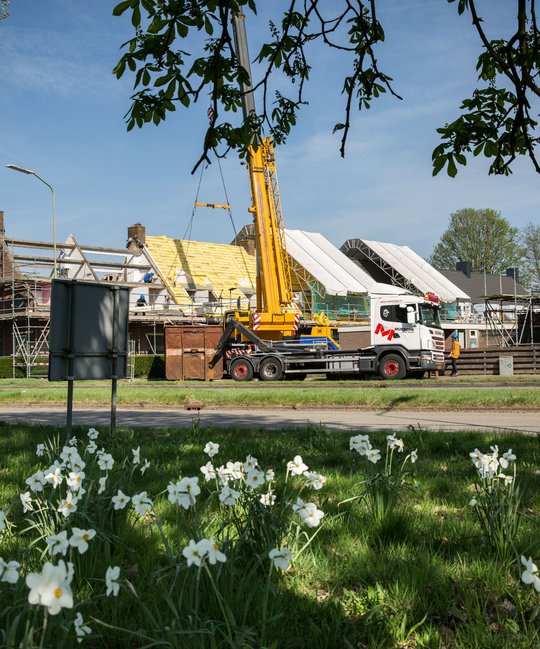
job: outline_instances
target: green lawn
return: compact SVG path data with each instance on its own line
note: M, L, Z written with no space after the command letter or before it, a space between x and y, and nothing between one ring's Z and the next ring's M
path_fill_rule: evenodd
M523 491L521 524L516 551L539 560L540 450L537 436L460 433L439 435L419 430L404 434L406 449L418 449L418 460L396 512L375 525L364 502L341 503L359 493L375 467L349 449L349 435L318 427L283 431L274 437L266 431L201 429L196 426L190 429L120 430L112 440L99 440L117 460L106 493L67 522L58 514L56 526L99 527L98 537L85 555L75 558L75 608L50 617L44 647L77 647L70 621L79 610L92 630L82 647L178 647L371 648L529 649L540 645L540 594L520 581L521 566L515 562L508 566L495 559L469 506L476 472L468 455L476 447L485 452L495 443L504 451L511 447L517 457L517 480ZM200 533L220 535L219 509L209 501L208 484L203 485L196 512L175 511L166 499L166 485L182 476L202 476L198 468L209 460L202 450L209 440L221 444L214 465L254 455L264 469L272 467L278 477L276 494L287 488L282 480L287 461L299 453L308 466L328 478L322 490L302 495L326 513L309 546L293 560L292 568L267 580L268 567L260 557L283 530L275 530L279 518L263 515L231 553L227 563L199 573L195 567L187 569L181 549ZM0 424L0 504L16 527L12 534L0 533L0 557L20 560L24 570L39 570L43 542L36 530L27 530L18 494L27 489L23 480L44 464L35 455L36 444L57 433L53 429ZM21 578L16 586L0 583L0 627L12 633L13 645L4 640L3 646L38 646L42 621L41 610L25 618L24 603L28 591ZM110 497L119 485L127 495L146 490L154 502L154 513L140 518L110 509ZM104 597L103 573L108 565L120 566L122 586L118 599ZM152 464L143 476L128 463L122 471L120 461L136 447ZM33 643L18 645L27 623L37 629ZM378 448L385 448L385 432L370 436ZM255 562L250 553L264 549ZM82 440L87 430L75 431Z
M317 382L243 385L231 384L201 388L201 384L177 384L152 382L144 383L124 383L118 386L118 405L184 406L192 400L201 401L207 407L289 407L294 406L375 408L388 407L408 409L416 407L441 408L452 406L463 408L536 408L540 407L540 386L526 387L513 386L480 388L466 387L435 387L442 384L434 382L433 387L395 386L389 383L353 384L342 387L333 387L328 382ZM65 384L33 383L3 385L0 390L0 404L65 404L67 388ZM110 387L81 382L74 386L74 403L90 405L107 405L110 401L111 392Z

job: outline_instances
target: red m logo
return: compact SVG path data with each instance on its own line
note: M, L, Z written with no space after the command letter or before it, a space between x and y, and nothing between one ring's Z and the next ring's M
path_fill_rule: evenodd
M394 329L390 329L386 330L383 327L381 323L378 323L375 330L375 334L379 334L384 337L387 337L390 342L393 339L395 331Z

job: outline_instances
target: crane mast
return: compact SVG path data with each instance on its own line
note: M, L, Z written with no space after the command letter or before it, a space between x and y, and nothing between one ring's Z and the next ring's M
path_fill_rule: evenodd
M257 272L257 314L249 314L249 326L256 330L260 336L274 339L292 335L297 331L298 317L294 310L290 269L286 252L285 237L273 144L271 138L261 138L248 148L248 166L252 198L252 205L249 210L253 215L256 234ZM243 96L243 111L244 121L256 113L251 82L251 72L246 33L244 15L240 13L233 16L232 21L237 55L240 65L248 72L249 82L241 85ZM241 320L246 318L236 316Z

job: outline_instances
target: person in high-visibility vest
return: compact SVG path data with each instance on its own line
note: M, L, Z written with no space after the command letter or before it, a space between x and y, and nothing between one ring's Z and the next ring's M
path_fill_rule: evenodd
M460 355L460 345L458 335L455 331L451 336L452 341L452 345L450 353L450 357L452 364L452 369L451 376L457 376L457 360Z

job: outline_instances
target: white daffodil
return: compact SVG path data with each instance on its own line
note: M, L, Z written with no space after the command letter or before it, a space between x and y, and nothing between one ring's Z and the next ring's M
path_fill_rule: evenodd
M478 470L482 466L484 458L484 454L482 453L476 448L474 451L469 454L471 460L475 466Z
M46 448L44 443L38 443L36 447L36 456L41 457L43 456L45 452L45 448Z
M508 486L513 483L513 476L502 473L501 473L497 475L497 478L504 482L505 485Z
M72 436L68 441L68 445L71 446L77 446L78 442L78 440L76 436Z
M366 451L366 458L374 464L376 464L381 458L381 453L379 449L370 449Z
M301 456L297 454L293 460L288 462L287 467L287 472L294 476L302 475L306 471L308 470L308 466L304 463Z
M7 526L6 522L6 518L5 514L1 509L0 512L0 531L1 531L5 530Z
M182 551L183 556L186 558L188 567L194 565L200 568L203 558L205 557L207 550L206 544L206 540L197 543L192 539L190 539L189 544Z
M61 513L66 518L72 514L77 510L78 498L72 492L68 492L65 499L62 499L59 506L58 505L57 511Z
M81 487L83 481L85 477L85 473L82 471L71 471L66 478L66 481L69 487L74 491L78 491Z
M269 507L274 505L276 501L276 496L270 492L263 494L260 496L259 500L264 506Z
M111 594L115 597L117 596L120 588L120 585L118 581L120 574L120 569L117 565L113 567L109 566L106 571L105 577L106 587L106 596L110 596Z
M474 498L472 498L469 502L469 506L472 508L476 507L478 503L476 499Z
M51 466L45 473L44 477L45 481L52 485L55 490L61 483L63 479L62 470L61 466L56 463L56 465Z
M88 454L95 454L95 453L97 450L97 443L96 445L95 441L91 440L86 447L85 450Z
M108 478L108 476L106 475L99 478L98 481L99 486L98 491L98 495L103 493L105 491Z
M216 475L222 487L227 486L229 481L231 477L227 469L223 465L215 469Z
M67 465L72 471L76 473L83 473L85 468L86 464L82 458L78 455L73 455Z
M145 472L151 465L150 461L147 459L145 459L143 464L140 468L140 472L142 476Z
M258 459L250 455L248 455L244 463L244 471L247 473L257 468L258 464Z
M43 488L46 483L45 477L43 472L39 471L25 480L25 482L31 490L35 493L43 491Z
M139 464L141 460L140 459L140 446L135 449L132 449L133 458L132 459L132 463L135 465Z
M53 556L57 554L65 555L68 549L69 545L67 535L67 531L64 530L55 535L50 535L52 536L46 538L46 541L50 555Z
M13 561L5 562L1 556L0 558L0 582L4 582L14 584L18 581L19 577L18 571L20 567L20 563Z
M88 431L87 435L89 439L93 441L97 439L98 438L100 433L95 429L94 428L90 428Z
M315 503L307 502L309 503L304 503L303 507L297 511L302 521L310 528L318 526L321 520L324 516L324 512L316 507Z
M137 494L132 497L132 503L134 508L139 515L144 515L152 509L153 505L152 500L148 498L146 490L138 494Z
M496 459L498 458L499 454L499 450L497 445L493 445L495 446L490 446L490 450L492 451L492 456Z
M23 508L23 513L25 513L29 511L33 511L32 499L31 498L30 492L26 491L28 492L21 493L20 496L19 495Z
M288 548L277 549L277 548L271 550L268 555L273 565L278 568L284 571L288 569L290 564L292 560L292 553L290 549Z
M26 584L30 590L28 597L28 602L33 605L38 604L47 607L49 615L56 615L64 608L73 608L73 597L70 584L73 576L73 565L69 563L66 565L64 561L60 560L57 566L50 563L46 562L41 573L29 573L26 577Z
M111 498L111 500L114 505L114 510L119 510L124 509L129 502L130 502L131 498L125 494L119 489L116 495Z
M200 470L206 482L216 478L216 471L211 461L210 461L205 465L200 467Z
M204 553L204 558L207 558L209 563L214 566L217 562L226 563L226 555L220 551L220 546L213 538L201 540L198 545L203 549Z
M512 449L510 449L500 457L499 460L500 467L503 469L507 469L510 463L516 460L516 456L512 453Z
M114 463L114 459L111 454L107 453L102 453L99 457L97 463L101 470L105 471L112 470Z
M361 455L365 455L367 451L372 448L369 436L365 435L357 435L350 438L349 445L350 445L350 449L355 451Z
M235 462L229 461L226 464L226 470L230 478L234 480L240 480L243 476L243 465L240 461Z
M316 472L311 472L307 471L303 474L306 479L306 486L312 488L316 490L320 490L326 481L326 477Z
M234 506L241 495L240 492L226 486L221 489L223 490L219 493L219 499L224 505L229 506Z
M248 472L245 481L247 486L252 489L256 489L265 484L265 477L263 472L255 469Z
M412 450L409 457L410 459L410 461L413 465L417 460L417 449Z
M204 449L204 453L205 453L211 458L216 455L219 451L219 444L211 442L209 442L205 445Z
M268 469L265 474L265 478L266 482L270 482L274 481L275 477L275 473L273 469Z
M81 643L85 635L89 635L92 632L90 627L84 624L84 621L81 613L79 612L76 616L74 623L74 628L78 643Z
M96 531L92 529L81 529L73 526L72 531L72 535L69 540L69 545L77 548L80 554L84 554L88 548L88 541L92 540L96 536Z
M60 458L66 463L70 461L72 457L74 457L78 456L78 452L76 448L72 446L64 446L61 453L60 454Z
M528 560L522 554L521 558L521 562L525 569L521 577L522 581L526 584L532 584L537 591L540 592L540 578L537 573L538 573L538 568L533 562L530 556Z

